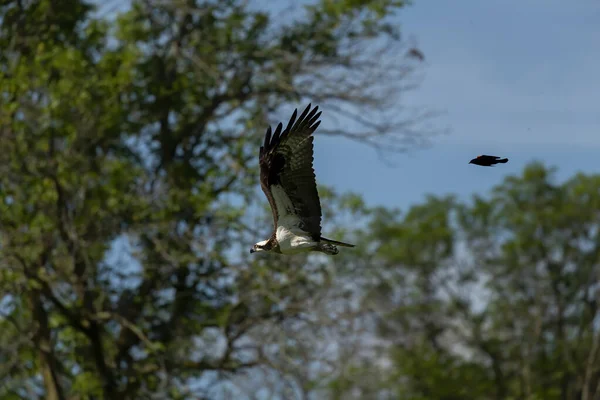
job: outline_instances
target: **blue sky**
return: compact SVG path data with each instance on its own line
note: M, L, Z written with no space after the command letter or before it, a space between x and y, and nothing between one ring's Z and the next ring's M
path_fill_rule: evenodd
M441 128L450 127L450 134L434 139L432 148L388 156L395 167L383 163L374 151L366 150L364 146L336 137L317 136L315 148L315 167L318 181L344 191L349 190L362 194L368 203L404 208L424 199L426 193L441 195L451 193L467 197L476 192L485 192L498 183L507 175L519 173L527 163L537 160L558 168L558 178L567 178L579 171L589 173L600 172L600 30L600 0L578 0L570 3L563 0L413 0L414 4L406 7L399 13L398 22L405 37L414 37L426 56L425 79L420 88L407 94L402 104L424 106L445 114L432 121ZM466 163L478 154L491 154L509 157L510 163L492 168L480 168ZM277 14L290 3L261 0L250 0L250 5L269 10ZM327 126L327 110L323 110L322 126Z
M567 178L578 171L589 173L600 172L600 2L593 0L570 2L554 0L461 0L457 1L415 0L413 5L406 8L398 15L403 35L415 37L426 58L425 80L419 89L406 96L408 104L426 106L445 113L434 121L438 126L451 128L449 135L435 138L432 148L388 156L396 166L391 167L381 162L374 151L365 151L364 146L336 138L318 136L316 140L315 169L320 183L361 193L369 203L404 208L424 199L426 193L441 195L451 193L468 196L477 191L484 192L500 182L506 175L519 173L527 163L537 160L558 168L558 178ZM479 154L491 154L509 157L510 163L492 168L469 166L468 161ZM324 109L323 124L327 124L327 113Z

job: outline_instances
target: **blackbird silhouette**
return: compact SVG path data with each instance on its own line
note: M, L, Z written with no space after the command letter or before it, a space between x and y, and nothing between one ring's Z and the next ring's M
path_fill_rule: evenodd
M481 155L469 161L469 164L473 164L481 166L493 166L494 164L501 163L506 163L508 162L508 158L502 158L495 156L485 155Z

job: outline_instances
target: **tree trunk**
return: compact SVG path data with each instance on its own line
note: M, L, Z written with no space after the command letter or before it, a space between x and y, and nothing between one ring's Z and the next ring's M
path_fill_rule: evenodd
M40 371L43 377L44 383L46 390L46 400L65 400L60 383L57 371L57 367L52 345L50 330L48 324L48 316L43 306L40 292L35 288L30 295L33 319L37 324L37 328L34 337L34 342L37 348L37 352Z

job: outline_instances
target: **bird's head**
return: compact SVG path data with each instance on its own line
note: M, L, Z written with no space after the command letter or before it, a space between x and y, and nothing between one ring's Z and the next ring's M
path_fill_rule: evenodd
M264 240L260 242L258 242L255 244L253 246L250 250L250 254L257 252L267 251L271 249L267 246L268 240Z

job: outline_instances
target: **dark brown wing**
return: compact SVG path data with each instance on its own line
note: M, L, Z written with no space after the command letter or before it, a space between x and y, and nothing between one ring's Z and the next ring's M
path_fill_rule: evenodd
M261 174L261 187L269 201L273 214L275 230L277 227L278 215L285 212L292 212L300 218L303 224L301 228L310 234L315 240L319 240L321 232L321 209L313 166L313 134L320 123L319 119L321 112L317 112L318 106L311 110L311 104L309 104L296 121L297 108L290 119L286 128L282 130L283 126L280 122L273 133L270 126L267 130L263 146L261 146L259 158ZM274 185L280 185L284 190L293 206L294 210L277 210L273 195L270 188Z

